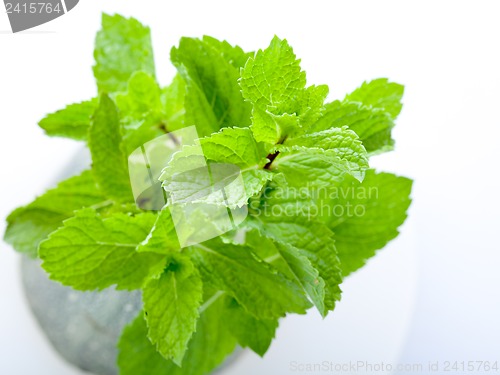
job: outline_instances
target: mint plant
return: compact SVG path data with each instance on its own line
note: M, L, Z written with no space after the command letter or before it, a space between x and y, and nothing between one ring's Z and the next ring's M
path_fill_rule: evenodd
M391 132L402 106L403 87L384 78L367 82L341 100L325 102L329 91L327 85L307 86L306 75L288 42L275 37L266 49L253 53L210 37L184 38L171 50L171 60L179 72L166 88L157 83L149 29L134 19L105 15L96 39L94 72L98 90L98 96L48 115L39 123L49 136L63 136L87 143L93 163L86 171L63 182L9 215L5 238L17 251L42 260L42 265L52 279L78 290L101 290L112 286L122 290L142 289L143 311L124 331L120 340L118 364L122 375L207 375L239 345L264 356L272 341L280 319L291 313L303 314L313 306L325 318L341 298L340 282L398 235L398 227L404 222L410 202L411 180L370 169L369 156L394 149ZM245 191L227 189L223 202L208 194L202 203L248 209L248 217L236 229L202 243L181 247L168 203L161 211L148 211L135 204L126 158L136 149L154 138L195 124L204 159L208 164L221 163L238 167ZM166 161L160 177L166 196L179 195L179 204L192 204L179 175L200 157L188 144Z

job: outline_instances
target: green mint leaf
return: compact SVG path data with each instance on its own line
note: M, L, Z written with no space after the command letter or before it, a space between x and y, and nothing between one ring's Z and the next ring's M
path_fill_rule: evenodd
M161 97L161 91L154 77L144 72L139 71L133 74L127 84L127 91L117 95L115 100L120 112L125 114L121 116L128 128L137 128L151 112L160 112L162 108Z
M281 147L279 155L272 164L271 169L281 172L285 176L287 183L291 186L298 187L321 188L330 186L334 180L338 182L343 180L345 175L349 173L359 180L363 180L365 165L361 167L357 164L348 160L340 158L335 150L326 150L319 148L311 148L300 146L291 146L289 147ZM361 163L363 160L356 160Z
M268 110L274 114L293 113L286 110L304 88L306 83L306 76L300 67L300 60L297 59L287 41L274 37L270 45L267 49L258 51L254 58L249 59L241 73L240 85L244 98L249 101L254 105L264 110Z
M302 314L311 306L303 293L297 286L282 275L276 272L271 266L256 258L250 247L232 244L225 244L220 239L215 239L190 247L190 251L202 273L203 278L216 287L227 292L241 304L248 311L257 318L266 319L274 319L293 312Z
M160 354L167 359L172 359L175 364L181 366L189 341L196 328L196 324L199 316L198 309L202 301L202 284L200 276L191 263L189 258L184 257L173 261L162 275L149 281L143 289L143 298L148 328L148 336ZM190 263L189 272L182 272L182 268L186 268L185 262Z
M309 297L323 317L327 316L328 311L325 305L325 281L319 276L319 272L313 267L310 260L298 250L288 245L277 243L277 247L282 258L285 260L296 279L304 289Z
M225 128L207 138L201 138L200 141L205 157L210 160L222 163L227 163L236 165L243 168L263 166L265 162L266 153L262 146L256 142L249 128L238 128Z
M118 345L119 350L118 363L121 375L204 375L209 373L222 363L226 356L233 351L236 345L236 341L230 331L224 315L227 303L224 298L208 299L204 306L197 323L196 331L189 342L187 351L180 368L171 361L165 360L156 350L147 337L148 329L142 312L124 331Z
M245 52L241 47L232 45L226 41L221 41L215 38L204 35L203 38L203 42L208 45L219 51L226 61L233 66L239 71L246 63L248 59L254 55L254 52Z
M272 179L273 174L267 171L254 169L246 170L241 170L232 164L227 164L209 163L207 167L194 168L185 172L175 173L167 178L165 174L161 177L164 178L163 187L170 195L171 203L178 204L205 204L218 206L222 206L233 209L244 207L248 202L249 198L260 192L267 182ZM171 173L173 168L177 169L176 165L170 167L163 173Z
M274 337L279 323L277 319L258 319L250 314L233 299L228 303L228 307L225 312L224 319L227 323L228 327L230 331L238 341L239 345L243 347L248 347L262 357L263 357L269 348Z
M345 97L345 101L362 103L363 105L378 109L381 109L390 114L393 119L396 119L402 108L401 100L404 93L404 86L396 83L390 82L385 78L380 78L368 82L364 82L361 86Z
M346 127L341 128L331 128L323 131L311 133L285 141L285 146L302 146L312 148L321 148L336 156L334 163L340 160L347 172L358 179L362 179L364 172L369 166L368 159L368 155L362 143L359 139L356 133Z
M329 92L329 89L327 85L321 85L317 86L313 85L308 87L300 93L297 99L298 110L297 112L300 118L301 127L302 126L306 128L313 124L321 115L324 108L324 102Z
M140 252L152 252L165 255L174 253L180 251L180 245L177 237L176 230L171 215L170 210L167 208L161 211L157 217L153 227L147 238L138 246L137 251Z
M166 123L166 129L169 131L174 131L184 127L185 121L185 112L184 103L186 90L184 81L180 75L176 75L169 86L168 86L162 90L161 100L165 111Z
M178 367L170 361L166 361L156 349L147 337L148 333L148 328L142 311L134 321L124 328L123 332L118 344L119 353L118 357L119 375L171 375Z
M245 240L245 244L251 246L256 253L265 261L271 264L282 273L291 279L296 281L304 290L322 315L325 317L328 311L325 306L325 281L319 276L319 272L313 267L307 255L302 254L300 250L284 243L277 242L263 236L257 230L252 230L246 233Z
M325 304L326 310L333 310L335 306L335 302L339 300L341 291L339 286L342 281L342 276L340 268L340 263L335 245L333 232L329 230L326 225L305 215L289 215L286 206L287 202L280 197L273 202L269 198L269 207L260 208L260 216L254 216L250 224L260 231L263 235L268 236L276 241L290 245L299 250L299 254L307 257L313 267L319 271L319 276L325 281ZM323 311L320 303L318 303L321 312L324 316Z
M128 83L128 87L127 92L116 95L115 101L120 113L120 121L124 129L123 141L125 150L127 155L143 145L147 142L166 133L166 127L165 110L162 101L162 92L154 77L143 72L138 72L133 74Z
M261 234L259 230L250 227L245 229L244 241L240 241L245 245L251 247L253 252L262 260L270 264L289 279L296 281L293 273L285 260L280 254L275 241L271 238Z
M246 192L242 192L233 186L229 188L226 194L230 207L235 206L240 207L247 202L249 198L260 192L265 184L273 178L273 174L261 168L267 163L266 156L268 155L262 145L256 142L250 129L246 128L225 128L207 138L200 139L200 143L205 157L210 161L219 163L232 164L241 168L240 172Z
M333 206L338 205L344 208L344 215L339 217L332 215L329 220L328 225L335 233L336 245L341 262L343 275L348 275L364 265L367 259L375 255L376 250L380 249L399 234L398 227L402 225L407 216L406 212L411 202L410 195L412 184L411 180L388 173L377 173L370 169L366 175L365 179L361 184L353 179L347 179L334 190L336 193L330 203Z
M345 98L344 101L335 101L326 105L323 114L312 126L311 131L316 132L326 130L333 127L340 128L346 125L359 136L368 152L373 155L379 153L392 150L394 145L391 135L391 131L394 126L394 121L402 108L401 99L405 88L398 84L389 82L385 79L377 79L363 85Z
M121 202L132 201L132 194L128 171L127 157L123 149L121 128L117 109L113 101L106 95L102 95L100 99L99 105L94 114L92 124L89 130L89 140L88 145L91 152L92 158L94 176L98 185L107 196Z
M205 136L217 131L222 127L233 126L246 126L250 124L250 117L251 105L244 101L238 85L239 69L233 65L238 61L242 62L243 58L235 59L231 56L240 53L241 49L235 47L233 51L229 52L229 45L214 41L213 38L196 39L192 38L182 38L178 47L171 50L171 59L186 83L186 91L185 104L187 125L196 125L199 136ZM221 44L225 55L221 54Z
M205 298L205 302L200 311L200 317L194 334L189 344L188 349L182 364L182 368L177 368L168 373L170 375L201 375L210 373L223 362L227 355L233 352L236 346L236 341L223 318L227 303L225 298L216 298L218 294L209 298Z
M184 127L184 98L185 92L183 79L177 75L168 87L161 89L153 76L143 72L135 72L129 80L127 92L116 95L116 103L120 113L120 119L125 131L123 140L127 154L131 154L134 150L157 137Z
M102 28L97 34L95 44L94 57L96 63L93 68L99 92L109 93L123 91L127 90L127 83L132 74L138 71L143 71L153 76L155 75L155 67L149 27L143 26L140 22L133 18L128 19L118 15L112 15L103 14L102 19Z
M360 141L358 135L347 127L343 127L341 128L332 128L317 132L309 133L286 141L284 145L294 145L308 147L312 148L317 147L326 150L335 150L339 157L349 159L353 159L356 164L361 164L366 167L368 164L366 150L364 149L362 141Z
M39 126L44 129L47 135L52 136L58 136L70 138L77 140L87 140L88 130L90 126L91 118L97 106L98 100L95 98L91 100L69 105L63 109L55 112L48 115L39 122Z
M261 168L267 163L267 154L262 145L256 142L251 131L247 128L224 128L208 137L199 139L200 147L186 146L183 150L175 154L172 160L164 170L160 178L166 190L172 194L176 203L204 203L222 205L233 208L241 207L247 203L248 199L261 191L266 182L272 179L273 174ZM231 183L241 175L242 184ZM209 162L207 171L205 167L205 158ZM225 195L220 192L221 188L225 188Z
M36 256L39 242L47 238L50 233L54 231L62 225L63 220L73 216L73 212L82 208L99 204L105 200L102 194L97 188L90 171L85 171L80 175L72 177L65 181L60 183L57 187L49 190L28 205L15 210L7 217L7 227L4 238L6 242L10 243L16 250L30 255L31 256Z
M137 245L143 241L149 233L155 221L155 215L147 213L131 216L119 213L103 219L93 209L85 209L77 212L75 216L65 221L64 226L49 235L48 239L40 243L39 250L39 255L43 262L42 267L50 274L51 278L79 290L86 290L103 289L116 284L118 289L137 289L141 287L145 279L158 267L163 266L164 256L159 254L135 252Z
M394 126L394 122L390 115L382 109L370 108L354 102L345 102L335 101L325 105L323 116L319 118L317 122L311 126L309 132L319 132L333 128L340 128L347 126L357 134L362 141L365 148L371 154L393 150L394 142L391 137L391 131Z
M268 143L272 145L278 143L281 137L281 129L278 121L274 115L263 109L255 105L252 112L252 122L251 129L255 137L256 141Z
M306 75L300 68L300 60L296 59L292 49L285 40L281 40L275 37L268 48L263 51L259 51L254 58L249 59L242 72L240 82L244 98L254 105L252 116L252 123L251 128L257 140L274 145L295 134L304 133L321 115L324 105L324 101L328 93L328 86L324 85L305 88L306 80Z

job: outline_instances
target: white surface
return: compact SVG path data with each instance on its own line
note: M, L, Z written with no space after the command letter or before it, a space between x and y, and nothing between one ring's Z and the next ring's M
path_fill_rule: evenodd
M420 362L440 360L500 360L500 300L498 296L500 251L496 234L500 223L498 139L500 135L498 108L500 101L500 50L498 46L500 5L493 1L469 2L333 1L191 1L173 2L113 0L83 1L64 17L17 36L8 33L7 15L0 13L0 218L43 191L78 146L72 141L46 138L35 124L46 113L95 95L91 68L94 33L99 29L100 11L131 14L152 27L159 79L166 84L175 72L168 61L169 50L182 35L199 36L206 34L227 39L249 50L266 46L274 34L287 38L303 61L310 83L329 83L332 98L341 97L367 79L383 77L406 84L405 105L394 134L397 141L397 151L374 159L375 166L415 178L414 201L408 221L398 239L344 284L344 300L324 322L314 313L304 317L289 317L281 326L278 337L264 361L248 353L227 373L242 375L278 375L291 373L290 362L346 361L350 360ZM18 257L3 242L0 246L0 375L67 375L78 374L53 353L31 317L21 293L18 271Z

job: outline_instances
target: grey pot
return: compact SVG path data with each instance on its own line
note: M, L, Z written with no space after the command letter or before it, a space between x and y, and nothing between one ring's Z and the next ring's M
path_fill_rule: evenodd
M99 375L118 375L116 360L118 352L116 346L123 328L137 316L142 306L140 292L129 292L117 291L111 288L98 292L81 292L52 281L41 267L39 261L24 257L21 264L23 286L30 306L40 326L56 350L69 362L81 369Z

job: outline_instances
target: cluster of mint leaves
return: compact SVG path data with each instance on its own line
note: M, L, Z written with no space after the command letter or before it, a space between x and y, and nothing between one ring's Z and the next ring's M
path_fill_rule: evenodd
M303 314L314 305L324 317L340 299L342 279L360 267L398 233L410 203L411 180L388 173L378 173L369 168L369 156L393 149L391 131L401 108L402 86L382 78L365 83L342 100L325 103L328 86L306 86L306 76L287 41L275 37L267 49L252 53L210 37L184 38L171 50L171 60L179 72L167 88L157 83L149 29L132 18L103 15L102 28L96 39L94 72L99 94L96 98L69 106L45 117L39 124L48 134L87 142L92 158L92 168L63 182L9 215L5 239L18 251L39 258L52 279L79 290L100 290L110 287L125 290L142 289L143 311L122 333L118 362L121 375L205 375L218 366L237 346L248 347L263 357L274 338L279 319L290 313ZM127 156L136 148L160 135L195 124L206 161L239 166L247 195L227 198L236 206L250 205L249 216L236 232L182 249L179 245L169 209L156 212L139 210L133 199L127 167ZM363 215L308 214L311 208L320 204L341 207L356 205L363 207ZM328 192L377 188L377 194L297 195L290 193L306 186ZM187 146L164 165L167 172L192 154ZM263 215L263 208L283 208L272 215Z

